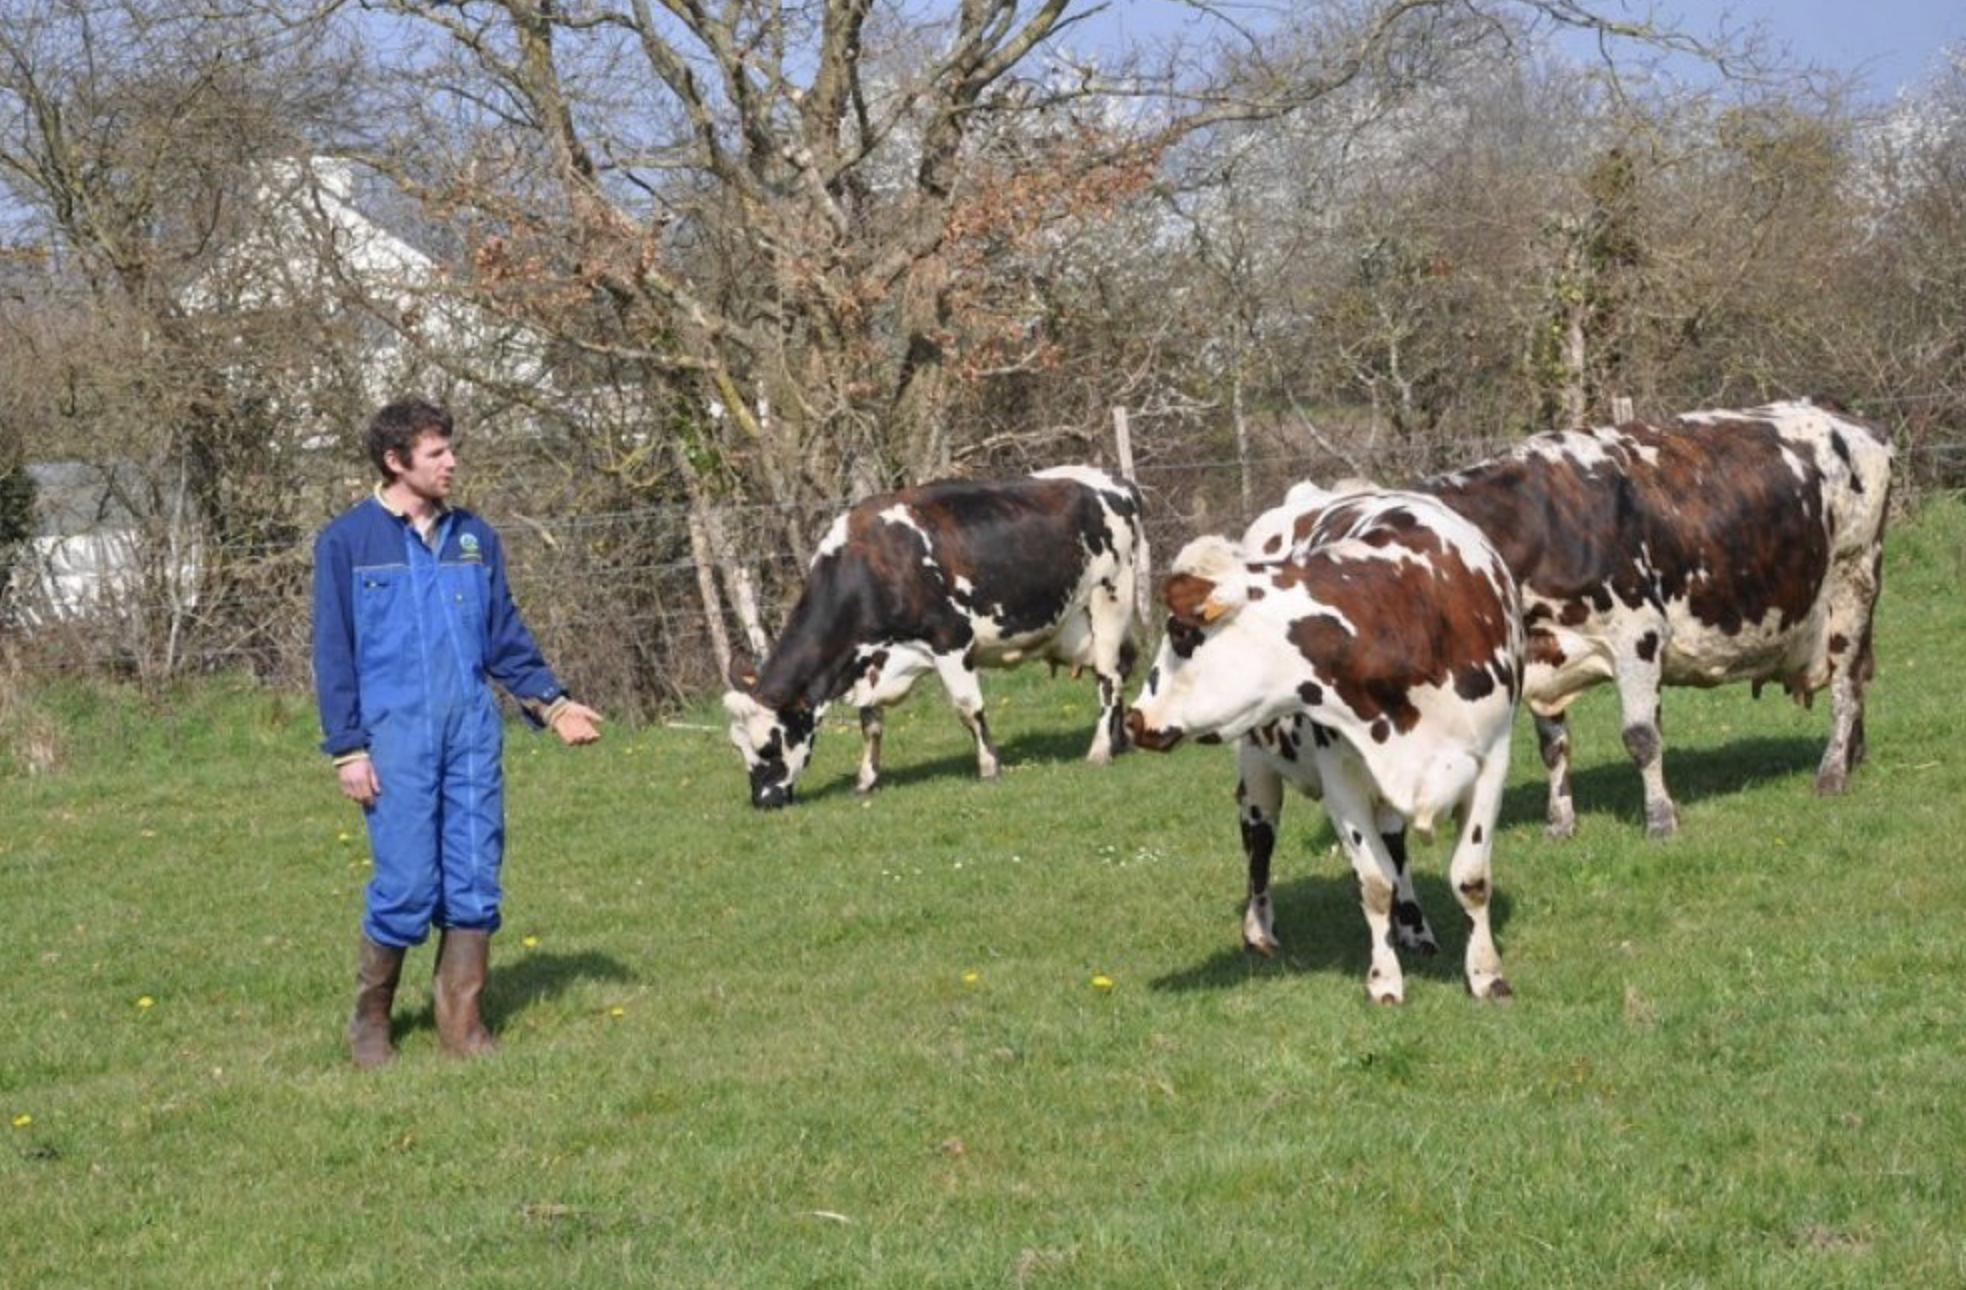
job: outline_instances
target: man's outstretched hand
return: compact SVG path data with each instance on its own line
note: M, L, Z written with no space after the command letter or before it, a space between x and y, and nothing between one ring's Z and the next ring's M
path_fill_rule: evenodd
M604 719L598 712L578 702L568 702L553 719L552 728L566 745L581 745L597 741L602 736L599 728Z

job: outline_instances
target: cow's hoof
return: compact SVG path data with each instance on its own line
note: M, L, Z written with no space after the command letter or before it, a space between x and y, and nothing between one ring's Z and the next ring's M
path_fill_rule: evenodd
M857 782L854 790L857 794L865 796L874 793L881 782L877 779L869 782Z
M1647 810L1646 833L1648 837L1656 839L1671 838L1677 831L1678 825L1676 813L1670 806L1661 811Z
M1254 939L1247 937L1243 937L1243 945L1245 950L1259 955L1265 958L1272 958L1280 948L1280 944L1273 939L1267 938Z
M1819 796L1838 796L1844 792L1847 784L1847 773L1840 771L1820 773L1815 782L1814 791Z
M1576 832L1576 822L1574 817L1560 819L1551 819L1546 826L1546 833L1548 837L1559 840L1572 838Z
M1470 981L1469 985L1470 993L1476 998L1499 1003L1507 1003L1513 1000L1513 991L1506 979L1500 976L1495 976L1483 984Z
M1389 981L1381 977L1376 971L1368 974L1366 989L1369 998L1374 1004L1388 1006L1397 1006L1404 1004L1403 991L1403 981Z

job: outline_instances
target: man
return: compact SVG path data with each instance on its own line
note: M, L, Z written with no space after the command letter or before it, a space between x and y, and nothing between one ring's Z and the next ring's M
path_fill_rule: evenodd
M360 943L357 1000L347 1031L354 1065L369 1069L394 1059L389 1017L406 950L439 928L433 995L439 1044L452 1056L477 1056L495 1049L479 1013L491 935L500 925L499 871L503 850L502 720L487 677L513 694L530 724L549 726L569 745L596 741L600 714L570 698L546 663L512 601L498 537L484 519L447 503L456 468L451 415L440 406L408 398L382 408L367 430L367 453L383 477L373 494L326 525L315 545L313 656L325 751L334 759L342 791L365 809L374 861Z

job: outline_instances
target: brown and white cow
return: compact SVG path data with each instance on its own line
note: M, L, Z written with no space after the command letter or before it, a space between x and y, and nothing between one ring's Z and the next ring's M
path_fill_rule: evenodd
M1644 781L1647 831L1658 837L1675 832L1678 813L1664 783L1659 716L1661 685L1711 686L1730 681L1779 682L1801 703L1827 685L1832 695L1832 730L1815 782L1819 793L1837 793L1865 754L1863 691L1873 671L1872 618L1878 592L1893 452L1875 429L1804 401L1745 410L1692 412L1659 426L1640 423L1537 435L1501 457L1414 484L1478 524L1501 551L1522 588L1529 647L1525 692L1550 778L1549 832L1568 837L1575 829L1566 710L1582 691L1609 679L1619 688L1626 746ZM1303 541L1334 494L1300 484L1245 535L1252 552L1279 556Z
M1658 425L1638 423L1537 435L1503 456L1416 484L1477 524L1501 551L1522 588L1530 646L1526 690L1549 775L1548 830L1565 837L1575 829L1566 710L1583 690L1614 680L1622 707L1624 742L1644 781L1646 832L1663 837L1677 830L1677 811L1664 780L1659 715L1661 685L1712 686L1731 681L1778 682L1801 703L1830 688L1833 728L1815 780L1818 793L1837 794L1865 754L1864 691L1874 669L1872 638L1893 454L1881 434L1860 422L1802 401L1740 411L1702 411Z
M1460 816L1450 876L1471 928L1464 965L1470 991L1481 998L1510 994L1490 930L1491 854L1507 768L1510 731L1522 680L1524 637L1516 585L1499 555L1476 528L1429 497L1399 492L1363 492L1327 500L1295 548L1265 559L1222 537L1199 538L1184 548L1163 588L1169 618L1158 658L1126 722L1139 746L1164 752L1185 737L1245 741L1239 752L1241 823L1252 870L1244 939L1262 949L1274 948L1266 872L1285 781L1321 798L1357 874L1372 947L1367 993L1381 1003L1404 999L1394 920L1403 905L1418 917L1404 863L1387 844L1410 826L1424 836L1450 811Z
M1141 531L1138 490L1093 468L1067 465L1006 482L943 481L863 500L833 522L814 556L801 597L763 666L735 658L725 699L731 739L745 759L754 806L786 806L812 752L820 720L829 704L842 699L859 709L864 749L856 788L867 793L877 785L883 709L903 699L922 674L933 670L975 740L981 777L995 778L999 760L988 730L976 669L1039 659L1094 670L1102 706L1088 759L1102 764L1126 747L1122 685L1134 655L1132 607Z

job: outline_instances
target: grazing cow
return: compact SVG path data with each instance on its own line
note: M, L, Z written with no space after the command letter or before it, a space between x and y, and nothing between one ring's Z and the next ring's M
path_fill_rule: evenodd
M1548 828L1557 837L1575 831L1566 709L1581 691L1608 679L1617 683L1625 744L1644 781L1646 832L1661 837L1676 831L1678 814L1663 777L1658 695L1662 685L1713 686L1727 681L1778 682L1805 706L1826 685L1832 694L1832 731L1815 781L1818 793L1837 794L1865 754L1864 689L1874 670L1871 623L1879 586L1893 451L1878 431L1806 401L1745 410L1694 412L1658 426L1639 423L1536 435L1501 457L1416 484L1477 524L1501 552L1522 588L1530 651L1525 693L1550 775Z
M1489 927L1490 859L1507 768L1510 730L1522 680L1524 638L1516 584L1499 556L1475 527L1430 498L1406 492L1362 492L1325 499L1294 548L1265 558L1221 537L1198 538L1183 550L1163 588L1169 620L1159 655L1126 723L1139 746L1164 752L1190 733L1206 740L1240 739L1240 818L1252 882L1243 938L1258 949L1274 949L1267 883L1283 782L1321 797L1357 875L1371 942L1370 998L1391 1004L1403 1000L1403 980L1395 948L1395 912L1408 945L1425 933L1404 864L1404 829L1430 835L1437 819L1451 810L1461 817L1449 874L1471 927L1465 963L1468 987L1479 998L1505 998L1510 992Z
M867 793L877 785L883 709L903 699L920 675L933 669L976 742L979 773L986 780L998 775L998 755L989 735L976 669L1040 659L1095 671L1102 707L1088 760L1103 764L1125 748L1123 682L1133 660L1133 600L1141 534L1139 493L1133 486L1088 467L1058 467L1021 479L998 482L944 481L864 500L834 521L814 556L803 591L778 641L761 668L742 658L733 660L726 702L732 740L745 758L754 806L785 806L813 748L820 719L830 702L843 698L859 709L864 746L856 788Z

